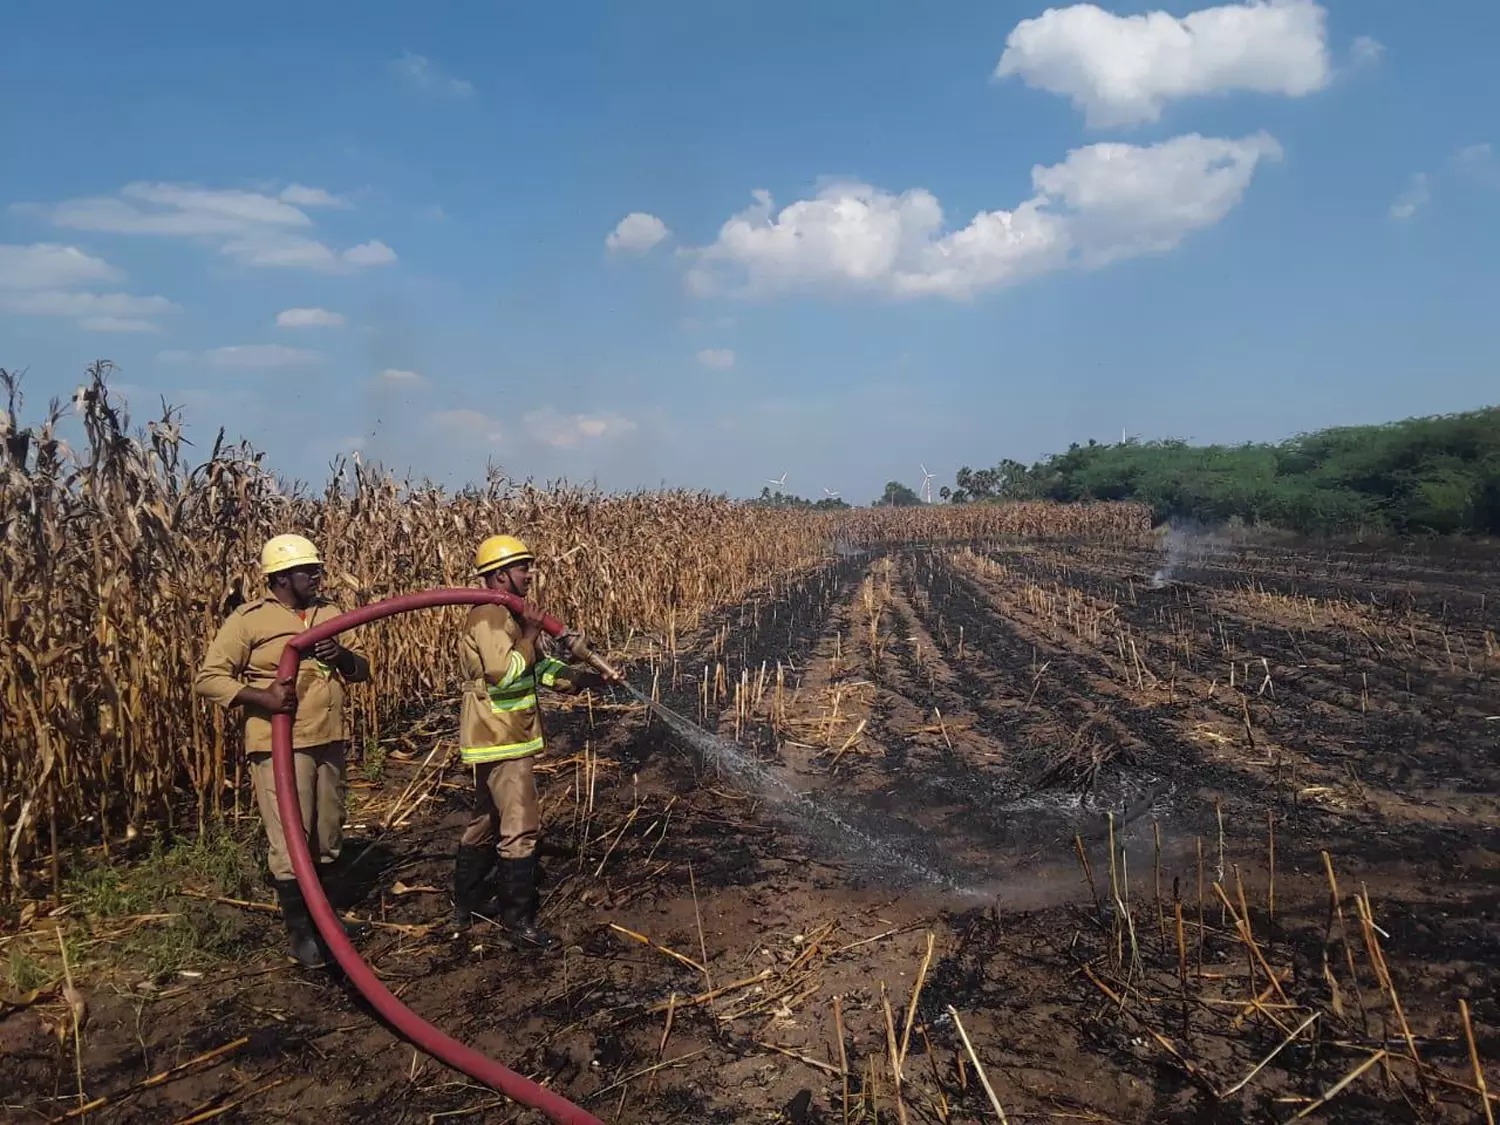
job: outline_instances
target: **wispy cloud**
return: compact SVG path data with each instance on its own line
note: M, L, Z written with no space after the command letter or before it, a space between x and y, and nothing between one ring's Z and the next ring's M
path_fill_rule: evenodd
M1452 163L1454 168L1459 174L1485 186L1500 187L1500 160L1489 142L1467 145L1455 154Z
M1355 69L1362 69L1374 66L1382 61L1386 53L1386 46L1372 37L1362 35L1356 38L1351 45L1350 52L1351 67Z
M361 244L340 252L315 239L257 233L251 236L226 243L220 248L222 253L247 266L291 268L334 274L395 262L397 256L386 244L377 241Z
M276 326L284 328L342 327L347 321L342 314L317 307L302 307L283 310L276 316Z
M76 247L52 243L39 243L28 245L0 245L0 289L49 289L91 282L116 281L122 276L120 272L101 259L90 255Z
M273 195L265 191L205 188L194 184L137 182L125 185L116 196L85 197L48 204L24 203L11 205L14 213L40 217L63 229L143 236L184 238L210 246L247 267L300 269L326 273L347 273L396 261L396 253L381 241L370 241L339 251L310 234L315 225L308 209L346 207L346 201L324 189L293 184Z
M632 432L637 428L633 420L614 413L596 414L579 414L563 413L549 407L525 414L523 420L527 435L552 447L572 449L586 442L595 441Z
M469 81L446 74L427 57L407 51L401 57L390 64L392 69L409 88L457 99L468 98L474 94L475 88Z
M86 331L107 332L147 332L160 330L152 318L179 310L177 305L165 297L83 291L75 287L92 282L121 280L122 273L107 263L72 246L46 243L28 245L0 245L0 312L19 316L70 318Z
M489 444L498 444L504 441L506 434L504 426L497 420L479 411L468 408L435 411L427 416L427 422L429 426L451 437L479 441Z
M156 296L136 296L120 293L103 294L56 290L42 290L17 295L6 304L8 308L23 315L69 317L77 319L100 318L119 318L142 319L177 311L178 306L164 297Z
M1433 204L1438 186L1443 182L1460 181L1486 188L1500 188L1500 160L1489 142L1468 145L1453 153L1436 172L1414 172L1403 190L1392 203L1389 213L1391 219L1400 222L1408 221Z
M157 355L159 361L171 363L198 363L211 368L229 370L264 370L313 366L324 362L326 357L318 351L275 344L255 344L218 347L199 353L170 349Z
M725 348L717 349L710 348L701 350L696 353L696 358L703 366L714 369L724 370L732 368L736 362L736 355L733 350Z
M1426 173L1416 173L1411 178L1407 186L1391 205L1389 212L1391 219L1398 221L1405 221L1410 219L1420 210L1431 202L1430 176Z
M323 189L293 183L281 191L278 196L282 201L296 206L308 208L346 208L351 205L346 200Z
M415 371L402 369L389 368L382 371L378 377L381 382L391 386L399 386L413 388L419 388L425 386L427 381L423 375Z
M87 317L80 322L80 327L87 331L105 333L155 333L161 331L161 327L156 323L144 320L110 316Z

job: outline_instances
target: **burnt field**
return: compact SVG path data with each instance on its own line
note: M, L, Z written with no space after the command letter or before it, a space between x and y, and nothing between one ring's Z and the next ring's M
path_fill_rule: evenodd
M691 642L635 644L631 678L723 741L696 747L624 697L547 703L552 746L543 768L545 923L565 940L565 953L520 955L482 928L455 942L445 935L452 850L465 816L466 775L445 765L457 708L438 701L355 769L348 911L369 926L356 945L395 993L428 1021L614 1122L1009 1122L1480 1121L1500 1049L1500 809L1499 562L1262 547L1199 551L982 543L839 555L778 591L720 612ZM337 978L292 969L247 845L194 864L150 903L129 894L162 859L141 856L65 908L86 1016L76 1035L65 995L12 996L0 1012L0 1082L7 1119L113 1121L540 1122L397 1040ZM38 918L5 944L11 963L58 947L60 928ZM196 939L175 959L150 938L186 928ZM257 840L248 817L234 839Z

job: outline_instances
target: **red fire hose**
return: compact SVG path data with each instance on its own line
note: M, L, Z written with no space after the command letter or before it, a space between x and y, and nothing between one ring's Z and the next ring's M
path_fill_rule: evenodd
M409 1041L432 1056L524 1105L542 1112L557 1125L605 1125L599 1119L551 1091L483 1055L440 1031L407 1008L381 983L347 938L320 884L304 834L294 827L302 824L293 760L292 715L278 714L272 718L272 756L278 807L294 871L313 919L328 948L356 989ZM465 604L500 604L520 613L527 603L512 594L454 587L397 596L352 610L316 625L288 640L278 667L278 679L294 683L302 654L319 642L357 626L400 613L426 608ZM559 636L566 627L554 618L543 616L542 627L550 635Z

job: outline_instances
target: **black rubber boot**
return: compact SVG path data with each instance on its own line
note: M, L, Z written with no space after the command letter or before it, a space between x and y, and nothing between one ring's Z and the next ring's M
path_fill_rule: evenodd
M290 939L290 949L293 957L306 968L313 969L323 968L327 963L320 940L298 883L293 880L275 880L275 888L286 928Z
M338 915L349 907L347 882L344 877L345 873L341 859L327 862L317 862L317 869L320 883L329 902L335 913L335 917L346 936L352 938L356 936L356 929Z
M538 906L536 892L538 863L534 854L524 858L499 858L499 882L501 890L501 904L500 919L510 938L523 947L548 950L558 945L558 939L535 924Z
M495 896L487 893L489 877L495 865L496 853L492 845L460 845L455 856L453 887L454 907L450 926L455 933L465 932L472 924L474 914L493 918L499 913L500 905Z

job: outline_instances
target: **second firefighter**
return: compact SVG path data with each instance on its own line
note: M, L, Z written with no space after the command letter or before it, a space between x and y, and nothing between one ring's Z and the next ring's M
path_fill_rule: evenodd
M466 931L476 914L498 920L517 944L546 949L556 944L556 938L537 926L537 847L540 829L540 809L532 762L545 746L537 696L538 686L570 694L611 682L594 670L570 665L545 654L540 612L530 605L522 615L496 603L470 609L460 647L464 691L461 713L461 758L475 770L473 814L461 837L455 860L453 928ZM488 537L475 552L474 567L486 589L527 597L535 557L522 541L506 534Z

